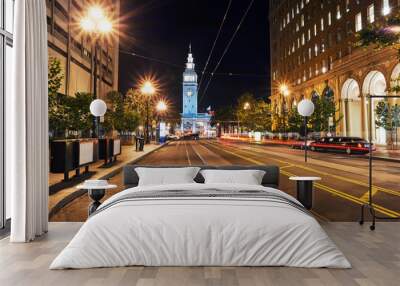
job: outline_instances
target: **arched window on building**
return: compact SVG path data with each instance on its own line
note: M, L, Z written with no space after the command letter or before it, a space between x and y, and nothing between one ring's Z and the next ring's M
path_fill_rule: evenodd
M322 93L322 97L327 100L332 101L334 100L334 92L332 88L328 85L327 84Z
M313 90L311 94L311 100L314 102L319 99L320 96L317 91Z

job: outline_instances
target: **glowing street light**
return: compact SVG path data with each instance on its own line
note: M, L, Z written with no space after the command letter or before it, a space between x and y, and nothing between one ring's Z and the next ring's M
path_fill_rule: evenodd
M142 84L142 85L140 89L141 93L147 96L146 105L146 125L145 140L147 144L150 143L149 128L149 112L150 96L154 95L156 91L156 90L153 83L151 81L147 80Z
M162 113L166 111L167 109L167 104L162 100L161 100L157 103L156 108L159 113Z
M92 72L93 80L93 96L94 100L97 99L97 79L98 75L97 68L98 57L97 53L99 44L98 43L100 36L104 36L112 32L113 28L113 25L110 19L106 17L104 10L101 6L96 5L88 8L85 16L80 19L80 26L83 32L91 36L92 40L92 50L94 50L93 73ZM96 137L96 120L94 116L93 127L92 126L93 133L93 137Z
M288 96L290 94L288 86L285 84L281 84L279 88L281 94L285 96Z
M141 89L140 88L142 94L147 95L153 95L155 92L155 88L152 82L150 81L145 81L142 86Z
M104 13L103 9L99 6L95 5L96 6L91 6L88 10L88 15L93 19L95 19L100 20L104 18Z
M250 108L250 103L249 102L245 102L243 108L245 110L251 109Z

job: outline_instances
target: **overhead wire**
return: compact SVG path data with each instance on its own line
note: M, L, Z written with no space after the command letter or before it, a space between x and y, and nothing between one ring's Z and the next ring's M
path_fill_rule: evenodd
M170 62L157 58L142 55L135 52L131 52L123 50L119 51L124 54L129 55L150 61L167 65L175 68L184 69L185 67L186 66ZM239 73L229 72L220 72L218 73L216 72L212 74L215 76L222 76L243 77L257 77L262 78L268 76L267 74L246 73L242 73L238 72ZM204 72L207 74L211 75L211 73Z
M217 42L219 38L223 27L230 9L232 2L232 0L230 0L227 7L225 12L217 34L211 49L209 54L205 65L203 69L198 88L199 91L201 87L203 82L204 77L204 73L205 74L210 60L214 50Z
M204 90L199 99L199 104L200 104L202 100L206 97L207 91L215 73L219 67L223 59L230 47L232 43L241 27L249 12L254 2L254 0L252 0L248 6L239 23L235 31L230 40L226 46L224 51L219 60L217 64L211 73L211 76Z

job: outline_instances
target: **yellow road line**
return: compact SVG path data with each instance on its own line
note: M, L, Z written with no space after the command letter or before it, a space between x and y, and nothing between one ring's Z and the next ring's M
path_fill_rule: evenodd
M321 190L325 191L342 198L355 203L361 205L365 204L365 202L358 198L349 194L335 189L319 183L316 183L315 186L316 187ZM392 217L400 216L400 213L391 210L383 207L379 205L374 204L375 209L385 215ZM263 162L250 158L244 156L221 148L216 146L216 148L218 148L224 152L231 154L235 156L256 164L259 165L266 165ZM282 170L281 169L281 173L289 177L291 176L295 176L295 174ZM287 167L289 166L284 166Z
M358 180L343 177L322 171L317 170L312 168L301 165L296 164L292 164L293 167L297 167L302 169L316 173L321 175L328 176L347 182L366 187L369 187L368 183L363 182ZM379 190L380 191L389 194L397 196L400 196L400 192L392 190L382 187L374 185L373 184L372 193L373 195L377 194ZM256 155L251 152L259 153L268 154L260 150L260 151L256 150L252 151L247 151L240 149L240 151L254 155ZM269 158L271 159L281 163L285 163L287 164L289 163L282 160L281 160L273 158ZM367 192L360 197L360 199L364 199L366 196L368 200L368 192ZM229 147L239 149L238 147L231 146Z
M369 191L368 191L364 193L360 198L362 201L367 202L368 202L369 198ZM376 188L375 188L373 188L372 191L372 197L379 192L378 191Z

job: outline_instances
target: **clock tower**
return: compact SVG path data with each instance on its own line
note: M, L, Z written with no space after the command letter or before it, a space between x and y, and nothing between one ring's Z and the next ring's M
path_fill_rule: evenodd
M187 59L186 68L183 74L183 115L192 115L197 114L198 109L197 106L197 94L198 96L197 89L198 86L197 81L197 75L195 71L195 66L193 56L191 50L191 44L189 47L189 53Z
M190 44L189 49L189 53L187 59L186 68L183 74L182 94L183 98L182 102L181 125L181 134L197 134L200 136L207 136L208 132L210 129L210 122L211 116L207 113L198 113L198 93L197 74L195 71L195 66Z

